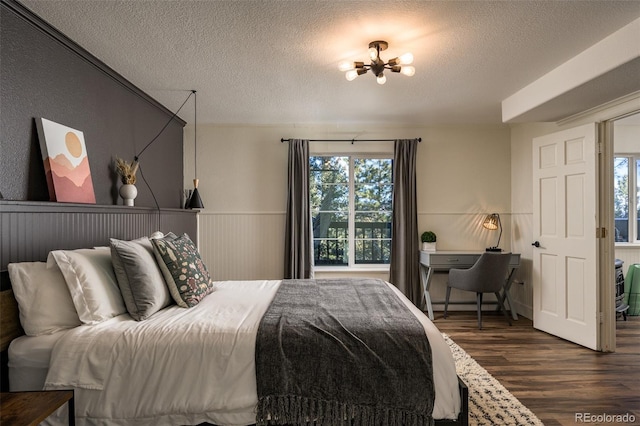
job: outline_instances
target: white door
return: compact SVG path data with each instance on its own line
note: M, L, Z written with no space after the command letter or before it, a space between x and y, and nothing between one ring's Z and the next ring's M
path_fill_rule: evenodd
M590 124L533 139L533 235L535 240L533 250L533 305L534 327L541 330L595 350L599 349L598 284L596 222L597 217L596 141L597 129L595 124Z

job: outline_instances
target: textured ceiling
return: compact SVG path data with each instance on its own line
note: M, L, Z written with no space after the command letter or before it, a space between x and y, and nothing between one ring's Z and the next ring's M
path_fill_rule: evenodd
M327 123L338 125L349 123L416 124L501 123L501 101L553 69L640 16L640 1L266 1L62 0L22 0L23 4L174 112L192 89L198 90L198 121L202 123L283 124ZM409 51L415 55L416 76L388 75L386 85L378 85L370 73L349 83L336 67L341 60L367 61L367 44L373 40L388 40L390 48L381 55L385 60ZM188 104L179 115L190 123L194 108Z

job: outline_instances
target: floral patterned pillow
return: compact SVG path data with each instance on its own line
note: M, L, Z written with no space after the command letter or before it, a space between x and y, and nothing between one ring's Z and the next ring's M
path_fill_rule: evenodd
M170 292L173 298L179 306L187 308L195 306L207 295L213 291L213 287L210 275L196 247L187 234L177 237L172 233L163 238L151 239L155 254Z

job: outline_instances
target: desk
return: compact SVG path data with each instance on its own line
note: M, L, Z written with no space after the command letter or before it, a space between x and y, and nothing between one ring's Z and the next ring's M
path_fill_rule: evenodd
M433 272L438 271L443 271L447 272L451 269L467 269L474 265L484 251L436 251L434 252L420 251L420 273L424 296L424 303L427 309L429 318L434 321L431 297L429 291ZM514 320L518 320L517 313L510 297L509 290L513 282L515 272L520 265L520 254L516 253L512 253L511 259L509 264L510 270L509 275L505 282L503 290L502 301L507 300ZM454 302L450 301L449 304L459 304L467 302ZM444 301L437 301L433 303L444 303Z

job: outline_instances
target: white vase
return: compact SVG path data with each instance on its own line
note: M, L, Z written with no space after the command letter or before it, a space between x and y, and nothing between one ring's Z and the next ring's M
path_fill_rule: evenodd
M436 250L436 242L423 242L422 245L422 251L426 251L435 252Z
M129 206L134 206L134 200L137 195L137 189L135 185L131 184L125 184L120 187L119 194L123 199L124 205Z

